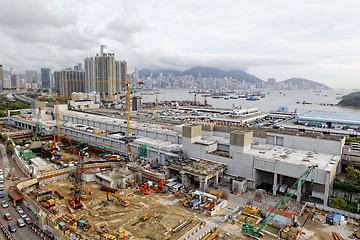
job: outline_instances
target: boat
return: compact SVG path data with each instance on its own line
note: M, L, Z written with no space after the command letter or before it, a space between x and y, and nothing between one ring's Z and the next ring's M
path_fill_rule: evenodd
M229 100L229 98L227 97L225 97L224 100Z
M230 99L239 99L235 96L231 96Z
M250 101L257 101L258 99L254 97L250 96L252 97L250 97L245 100Z

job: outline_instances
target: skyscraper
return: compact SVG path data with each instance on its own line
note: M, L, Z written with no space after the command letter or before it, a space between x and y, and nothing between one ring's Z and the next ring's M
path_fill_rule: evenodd
M11 74L11 88L14 88L19 89L21 85L21 83L20 74L16 73L12 73L14 74Z
M54 73L55 83L55 92L61 96L67 96L67 97L71 96L72 92L84 92L85 86L84 81L85 83L85 72L81 71L77 71L70 69L64 69L59 71L55 71Z
M41 68L41 78L42 88L51 88L51 69L49 68Z
M96 91L95 71L95 61L94 57L89 57L85 59L84 60L85 79L85 92L89 93L90 92Z
M106 53L105 54L103 44L101 50L104 54L97 54L95 58L95 73L96 87L97 91L100 95L100 97L105 98L110 98L110 99L114 98L114 94L116 93L116 76L115 61L115 57L113 53Z
M0 65L0 90L3 90L4 88L4 82L3 71L3 67L4 66Z
M125 61L121 61L121 87L122 91L126 91L126 86L127 76L128 78L127 73L127 62Z
M25 73L25 77L26 83L31 83L29 84L33 83L33 79L36 78L37 78L37 71L33 70L26 70Z

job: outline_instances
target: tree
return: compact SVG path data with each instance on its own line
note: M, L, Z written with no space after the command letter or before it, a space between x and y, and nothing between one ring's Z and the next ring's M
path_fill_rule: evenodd
M355 184L355 185L360 183L360 170L357 169L353 166L349 165L345 170L347 174L346 176L346 180L347 180L353 184Z

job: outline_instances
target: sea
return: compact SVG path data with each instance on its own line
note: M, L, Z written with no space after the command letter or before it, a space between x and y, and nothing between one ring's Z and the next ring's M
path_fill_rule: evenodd
M252 90L239 90L235 92L255 92L259 91L266 96L257 101L247 101L245 98L231 99L226 100L223 98L216 99L216 98L207 97L207 102L216 108L224 108L243 107L241 108L257 107L262 112L268 112L276 110L280 107L287 107L291 111L296 111L300 113L306 112L312 110L333 112L356 113L360 114L360 109L356 109L336 106L342 96L355 91L353 90L324 90L320 91L312 90L267 90L256 89ZM158 97L160 101L166 101L175 100L179 101L186 100L194 100L194 93L189 93L189 89L158 89ZM143 99L143 102L155 102L157 96L155 95L142 95ZM197 94L197 101L203 104L205 98L201 96L203 94ZM237 96L234 94L230 94L230 96ZM303 104L303 102L307 103L309 104Z

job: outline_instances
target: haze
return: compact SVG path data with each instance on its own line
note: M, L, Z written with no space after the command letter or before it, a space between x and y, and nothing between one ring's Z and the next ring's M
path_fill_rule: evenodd
M12 66L15 72L23 72L27 70L38 70L42 67L49 67L55 70L75 65L86 57L93 56L98 52L100 44L108 45L108 52L114 52L117 59L127 61L130 72L135 66L139 69L170 69L183 70L195 66L204 66L215 67L226 70L244 70L264 80L271 77L282 80L292 77L301 77L320 82L334 88L360 88L360 40L360 16L358 12L360 1L333 1L329 0L309 1L266 1L224 0L220 1L204 0L176 0L172 1L158 0L134 0L130 1L108 0L98 1L80 0L76 1L64 0L16 0L10 1L0 0L1 5L0 12L0 62L7 70Z

